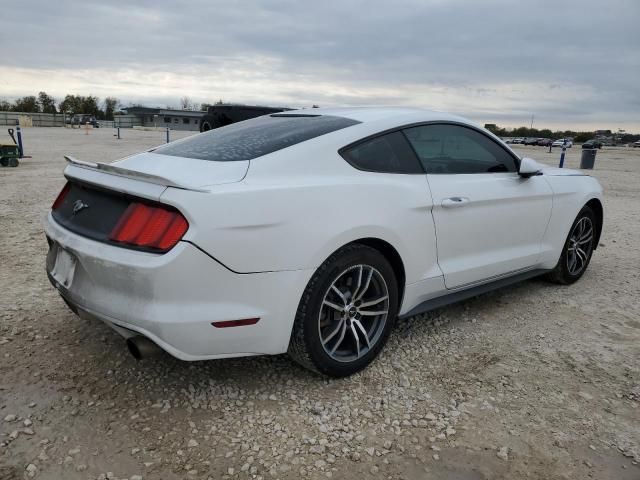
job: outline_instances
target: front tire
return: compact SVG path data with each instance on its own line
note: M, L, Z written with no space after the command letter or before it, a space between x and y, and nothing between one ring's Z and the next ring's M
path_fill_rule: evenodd
M366 245L352 244L336 252L321 265L310 280L302 296L295 319L288 351L289 355L297 362L306 368L333 377L342 377L354 374L368 365L375 359L387 341L397 314L398 306L398 287L393 268L380 252Z
M554 270L549 273L546 277L552 282L566 285L571 284L579 280L586 270L590 262L595 244L596 232L597 225L595 215L591 207L585 206L579 213L572 225L564 245L559 261Z

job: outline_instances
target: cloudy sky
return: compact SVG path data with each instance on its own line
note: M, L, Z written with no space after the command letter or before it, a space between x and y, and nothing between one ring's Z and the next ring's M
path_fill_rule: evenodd
M67 93L117 96L124 104L131 102L156 106L177 105L184 94L197 103L221 100L233 102L296 106L372 105L415 105L458 113L478 121L508 126L529 125L533 113L535 127L623 129L640 132L640 0L511 1L481 0L316 1L290 0L251 1L175 0L132 1L106 0L99 1L26 0L7 3L0 18L0 98L11 99L43 90L61 100Z

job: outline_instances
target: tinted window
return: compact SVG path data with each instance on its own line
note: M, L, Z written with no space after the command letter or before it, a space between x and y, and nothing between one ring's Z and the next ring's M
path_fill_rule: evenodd
M346 149L341 152L342 156L351 164L355 167L362 170L387 173L425 173L402 132L397 131L388 134L382 135L355 145Z
M470 128L454 125L426 125L411 128L404 130L406 135L428 173L457 174L511 172L517 171L515 159L502 147L487 136Z
M264 116L236 123L183 139L155 149L153 153L215 161L231 161L250 160L334 131L354 125L361 122L350 119L336 116L302 115L298 114L294 116L281 115L277 116Z

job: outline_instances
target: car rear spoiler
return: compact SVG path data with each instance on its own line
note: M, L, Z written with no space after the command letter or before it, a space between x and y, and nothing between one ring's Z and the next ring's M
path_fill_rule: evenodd
M100 171L106 173L131 179L168 187L200 192L208 192L208 190L200 189L180 184L160 176L145 173L127 169L108 164L98 162L96 163L79 160L66 154L64 157L68 163L80 168Z

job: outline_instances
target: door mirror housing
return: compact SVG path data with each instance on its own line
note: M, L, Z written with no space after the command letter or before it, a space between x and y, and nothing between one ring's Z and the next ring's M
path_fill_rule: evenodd
M519 170L518 173L522 178L528 178L532 176L541 175L543 166L539 163L532 159L527 157L521 159Z

